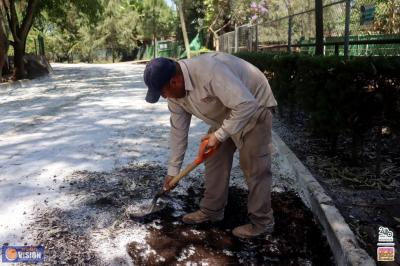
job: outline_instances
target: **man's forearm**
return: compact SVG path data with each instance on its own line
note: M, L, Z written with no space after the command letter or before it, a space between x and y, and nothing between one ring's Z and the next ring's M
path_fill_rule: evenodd
M169 102L169 109L171 113L170 122L171 126L170 133L170 155L168 165L168 175L174 176L178 174L182 165L188 141L188 133L190 125L191 118L191 114L184 111L181 107L174 103Z

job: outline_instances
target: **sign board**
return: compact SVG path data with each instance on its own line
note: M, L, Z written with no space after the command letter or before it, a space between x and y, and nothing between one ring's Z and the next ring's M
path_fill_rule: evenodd
M373 23L375 14L375 5L373 4L369 5L365 5L361 6L360 11L360 25L365 25Z

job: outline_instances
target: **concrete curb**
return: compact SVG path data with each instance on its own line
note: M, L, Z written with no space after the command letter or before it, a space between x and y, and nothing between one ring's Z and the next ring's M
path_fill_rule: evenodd
M366 251L359 247L354 234L334 204L332 200L325 192L323 188L291 150L280 138L274 131L272 134L273 144L281 155L287 160L287 164L291 167L296 178L296 188L305 204L311 209L315 217L320 223L324 230L335 259L337 265L344 266L344 265L359 266L363 266L376 265L375 261L368 255Z

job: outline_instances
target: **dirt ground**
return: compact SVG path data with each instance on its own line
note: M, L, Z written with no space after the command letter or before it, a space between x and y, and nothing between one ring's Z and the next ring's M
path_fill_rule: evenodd
M113 264L126 265L187 265L187 263L197 263L205 265L334 265L332 254L325 238L322 234L311 213L303 204L299 197L293 191L273 192L272 199L276 224L275 233L253 240L239 240L230 233L233 228L246 222L246 203L247 191L238 187L231 187L224 220L218 223L199 226L191 226L181 223L181 216L187 212L196 210L202 194L201 182L194 182L185 194L174 192L166 199L167 205L163 210L140 219L131 218L124 213L127 206L138 203L153 196L161 184L155 177L163 176L167 170L160 166L132 164L111 172L91 172L85 171L77 172L65 179L59 189L71 196L70 209L46 208L39 210L30 228L37 232L36 239L47 247L45 265L63 264L74 265L80 264L101 265ZM120 246L122 254L107 254L109 246ZM191 176L190 180L198 180L199 177ZM129 259L123 255L126 250L129 255ZM95 241L96 235L101 237Z
M380 262L378 265L400 265L400 246L399 242L400 228L400 137L393 134L389 139L383 140L382 147L383 164L382 169L382 176L379 180L373 177L375 164L374 155L375 148L370 136L365 137L371 144L364 147L359 165L355 166L350 163L350 155L348 147L350 140L342 137L339 141L337 155L331 155L328 150L329 145L323 140L310 133L306 128L307 118L299 112L289 124L288 119L277 114L273 122L273 129L292 150L314 175L328 193L356 236L360 246L366 250L372 258L376 260L377 254L378 232L379 226L388 227L394 234L396 252L396 262Z
M233 163L230 201L224 222L204 227L188 227L179 221L185 212L195 210L201 194L203 166L199 166L190 176L181 181L170 198L166 209L152 217L142 220L135 220L125 216L125 208L151 198L161 185L168 159L169 113L164 99L153 105L145 103L146 89L142 78L144 66L127 63L113 64L53 64L54 74L46 79L35 80L19 88L6 87L0 91L0 170L0 243L14 245L34 245L42 243L46 246L46 265L72 264L77 265L125 265L176 262L176 264L213 259L210 263L218 261L247 264L304 265L332 265L331 255L321 231L297 196L286 189L293 187L294 175L277 152L273 154L272 166L274 187L273 204L277 221L276 232L268 238L249 242L242 242L232 237L231 230L245 220L246 187L236 155ZM184 165L192 161L197 153L200 138L207 132L209 127L193 116L190 130L188 147L185 157ZM168 252L169 243L174 249Z

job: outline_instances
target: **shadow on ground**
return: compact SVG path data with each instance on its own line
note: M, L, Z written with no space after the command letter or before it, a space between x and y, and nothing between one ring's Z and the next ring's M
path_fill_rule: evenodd
M90 172L77 172L66 179L64 185L59 188L71 196L68 206L63 208L46 208L37 212L36 222L31 227L38 232L37 237L38 243L43 243L46 248L46 264L82 264L99 265L112 264L127 265L127 259L135 265L172 265L192 263L207 263L211 265L243 264L248 265L334 265L328 243L313 219L312 214L303 204L298 196L292 191L273 193L272 197L276 223L275 232L271 235L252 240L242 241L232 236L231 230L235 227L247 222L246 211L247 191L236 187L231 187L224 220L215 224L207 224L200 226L191 226L183 224L180 219L183 214L197 209L202 192L199 182L194 182L186 194L174 192L169 198L167 207L158 212L140 219L131 219L125 215L125 207L152 197L161 185L161 177L166 174L166 169L158 166L132 164L110 173ZM101 232L115 238L129 234L133 231L145 237L127 240L121 249L130 256L117 256L107 263L102 259L96 247L103 246L101 242L93 243L93 234ZM191 182L197 179L189 178L185 182Z

